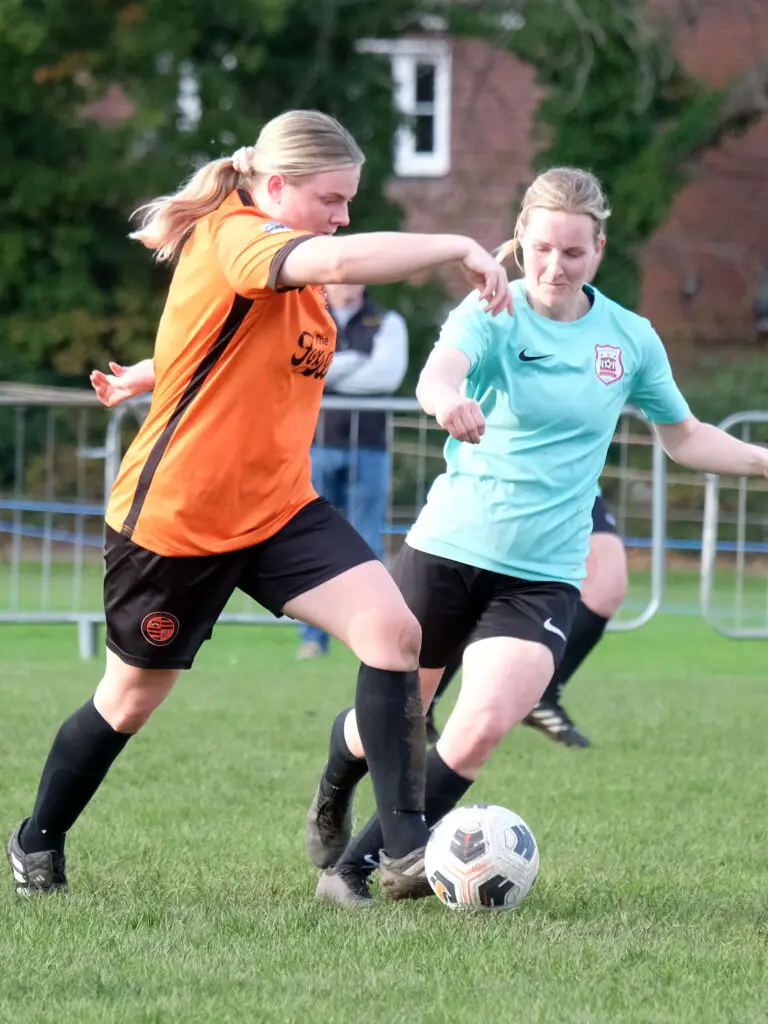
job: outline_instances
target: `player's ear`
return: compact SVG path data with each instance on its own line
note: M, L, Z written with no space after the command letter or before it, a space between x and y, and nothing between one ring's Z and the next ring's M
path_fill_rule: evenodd
M285 182L282 176L277 174L269 175L266 186L270 199L277 203L281 202Z

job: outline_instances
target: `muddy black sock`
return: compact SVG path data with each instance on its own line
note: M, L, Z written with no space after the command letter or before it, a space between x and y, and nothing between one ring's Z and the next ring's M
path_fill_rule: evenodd
M359 671L355 705L357 722L370 773L383 833L384 847L390 857L400 857L424 845L429 837L424 814L424 795L426 736L419 689L418 673L378 669L362 664Z

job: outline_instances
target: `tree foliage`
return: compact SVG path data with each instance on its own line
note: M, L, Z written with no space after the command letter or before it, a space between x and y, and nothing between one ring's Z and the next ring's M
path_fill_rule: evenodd
M253 140L263 122L285 109L307 105L334 114L351 130L368 156L361 189L353 209L356 230L398 227L401 212L385 198L384 185L391 172L392 139L397 122L388 60L356 51L361 37L398 35L418 11L418 0L394 0L372 6L335 0L229 0L226 5L200 0L116 2L111 0L4 0L0 8L0 64L5 88L0 92L0 311L3 327L0 379L83 382L88 367L103 363L107 355L126 361L145 356L151 347L169 272L154 266L146 251L127 239L129 213L143 200L173 190L199 164ZM199 92L199 120L179 108L179 93L186 87ZM131 115L105 122L103 100L111 94Z
M669 41L649 24L642 0L517 0L522 17L515 22L508 0L390 0L368 4L359 0L177 0L1 0L0 11L0 235L0 314L3 330L0 379L83 383L85 370L111 356L128 362L150 350L169 273L127 238L129 213L144 199L173 190L197 165L253 139L264 121L291 106L312 106L337 115L359 140L369 158L353 214L356 230L398 227L401 212L386 199L396 115L388 60L356 49L360 38L398 36L426 12L448 18L453 33L486 37L533 65L546 93L539 111L540 146L536 167L562 162L591 167L606 185L615 214L609 226L610 258L602 262L599 282L613 296L631 307L637 300L637 259L642 244L664 220L685 178L688 160L705 146L746 125L768 102L768 66L756 68L728 93L716 93L688 76L673 58ZM445 294L436 281L427 289L390 288L379 297L410 311L415 352L423 349L444 306ZM178 106L185 85L199 91L199 120ZM105 121L103 101L110 94L131 115Z

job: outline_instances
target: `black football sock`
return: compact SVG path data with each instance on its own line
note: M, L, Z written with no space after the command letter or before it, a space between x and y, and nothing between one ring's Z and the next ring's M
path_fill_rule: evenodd
M355 706L358 729L367 760L383 833L383 847L390 857L398 858L424 845L429 837L424 814L424 801L426 734L419 689L418 673L378 669L362 664L359 671Z
M367 760L354 755L350 750L344 735L344 723L352 708L348 708L337 715L331 730L328 759L321 783L321 794L328 795L333 791L349 794L368 771Z
M542 703L558 703L564 687L601 639L609 620L592 611L583 602L579 602L563 656L559 667L541 698Z
M62 854L66 834L95 793L116 758L130 738L130 734L116 732L99 713L91 699L64 722L57 733L43 770L33 813L21 832L19 840L24 852L31 853L54 850Z

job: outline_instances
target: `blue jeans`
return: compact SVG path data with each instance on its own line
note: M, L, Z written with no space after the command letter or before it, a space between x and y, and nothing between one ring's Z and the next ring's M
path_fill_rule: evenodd
M378 558L383 558L383 532L386 521L391 470L391 457L389 451L376 449L344 449L329 447L312 447L311 454L313 487L332 505L344 514L369 545ZM299 630L303 642L315 641L327 652L329 642L328 634L315 627L300 623Z

